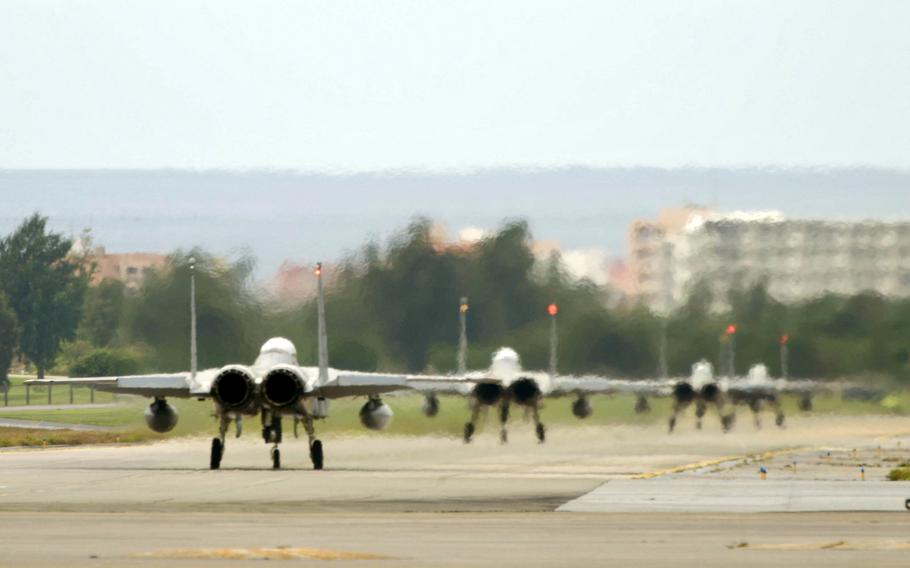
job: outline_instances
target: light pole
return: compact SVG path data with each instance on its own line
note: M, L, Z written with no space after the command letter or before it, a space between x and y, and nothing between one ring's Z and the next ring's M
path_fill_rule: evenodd
M549 373L551 377L556 377L557 363L558 363L557 354L558 343L557 334L557 321L558 307L556 303L552 303L548 306L547 311L551 318L550 335L550 348Z
M660 325L660 333L658 347L658 377L665 378L668 376L667 349L667 342L668 324L666 318L661 318Z
M724 335L727 341L727 348L728 352L727 363L727 376L731 378L735 376L735 342L737 330L737 326L734 324L729 324L726 329Z
M789 370L788 359L789 355L788 350L788 345L790 337L788 333L785 333L779 337L780 355L781 377L785 379L789 377Z

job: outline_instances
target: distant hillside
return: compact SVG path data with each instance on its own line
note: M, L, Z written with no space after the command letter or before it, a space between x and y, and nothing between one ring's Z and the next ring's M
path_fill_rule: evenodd
M910 217L910 172L857 169L844 170L704 169L667 170L647 168L615 169L570 168L544 171L490 170L467 174L395 173L345 176L317 175L287 171L59 170L36 171L0 170L0 233L7 233L26 215L36 210L50 216L54 228L74 233L91 226L96 242L113 251L165 251L199 245L219 253L252 252L259 260L259 276L270 276L284 259L310 260L336 257L363 244L370 237L383 238L403 227L412 216L421 214L446 223L452 234L466 226L494 227L505 218L526 217L537 239L558 240L565 247L603 247L618 257L625 254L625 234L632 218L654 216L662 207L696 203L724 209L778 209L792 216L879 217Z

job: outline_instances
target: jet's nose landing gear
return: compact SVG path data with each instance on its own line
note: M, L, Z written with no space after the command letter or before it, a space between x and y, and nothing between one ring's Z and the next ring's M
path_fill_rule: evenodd
M273 414L268 421L267 416L263 415L263 438L266 443L274 444L270 451L270 455L273 469L280 469L281 465L279 445L282 440L282 417L278 414Z
M272 465L273 469L280 469L281 467L280 449L276 446L271 449L271 453Z

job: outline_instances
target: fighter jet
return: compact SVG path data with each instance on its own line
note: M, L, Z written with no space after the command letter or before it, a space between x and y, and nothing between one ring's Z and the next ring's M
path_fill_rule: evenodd
M261 416L263 441L272 446L270 452L273 469L281 468L279 445L282 441L282 419L286 416L294 419L294 433L301 422L308 436L310 456L314 469L321 470L324 464L323 443L316 437L314 421L328 417L330 400L343 397L366 396L367 400L359 414L363 427L379 431L389 425L393 416L392 410L380 399L383 393L409 388L403 375L372 373L339 370L329 367L324 296L321 264L316 265L318 318L318 366L299 366L295 345L285 338L273 337L264 343L257 358L251 365L233 364L211 369L197 370L196 339L195 280L191 258L191 279L190 305L191 313L191 356L190 371L181 373L85 378L47 379L26 381L33 385L67 384L90 385L101 391L144 396L153 399L144 414L148 427L157 432L169 432L178 423L178 411L168 402L168 398L195 398L201 401L212 400L219 425L218 436L211 440L210 469L219 469L225 452L226 435L231 423L235 425L237 438L241 435L243 417Z
M810 411L813 406L812 398L814 394L830 391L830 385L814 380L802 379L771 378L767 368L764 364L756 364L751 367L746 376L729 379L722 379L722 388L728 400L734 405L747 405L753 414L753 422L757 430L761 427L760 412L767 403L775 414L775 424L782 428L785 424L785 416L781 406L780 396L784 394L796 394L800 396L799 403L799 408L804 411Z
M668 396L673 398L673 411L668 424L671 434L676 427L679 415L695 403L696 428L701 429L703 418L711 407L716 408L724 432L729 431L735 423L735 405L747 405L753 413L753 421L757 429L761 427L760 412L766 404L774 411L776 426L784 427L786 418L781 406L781 394L800 394L799 406L802 411L812 410L812 398L815 394L831 391L830 385L814 380L800 379L770 378L766 365L760 364L753 365L745 377L729 377L715 378L712 364L704 359L692 365L691 377L680 379L648 380L641 382L639 396Z
M468 311L467 299L463 297L459 307L461 329L458 353L458 368L455 374L446 376L411 376L406 379L411 387L426 394L423 412L430 417L435 416L439 409L438 394L452 394L468 397L471 412L469 421L465 424L463 438L466 444L473 439L478 419L491 408L498 407L500 423L500 441L505 444L508 440L507 426L512 404L523 408L533 418L537 440L543 444L547 431L541 420L540 413L544 399L569 396L576 397L571 404L572 413L581 420L592 415L592 407L588 398L592 394L627 392L637 392L637 382L597 377L558 376L556 372L556 317L559 310L554 303L547 307L551 320L550 365L548 372L523 370L517 351L505 346L493 353L490 368L480 371L465 371L465 365L467 344L465 319Z

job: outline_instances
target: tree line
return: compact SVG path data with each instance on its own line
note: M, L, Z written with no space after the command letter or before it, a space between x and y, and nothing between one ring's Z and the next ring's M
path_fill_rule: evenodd
M538 260L531 251L531 232L525 221L507 221L497 232L471 247L445 246L432 239L430 220L418 218L386 243L370 242L344 259L329 280L327 301L332 365L349 369L448 372L455 368L459 297L469 296L469 368L486 368L492 351L505 344L517 350L527 368L546 369L548 358L548 303L559 304L559 371L633 377L656 376L661 342L666 343L666 367L672 376L686 375L692 362L706 357L718 366L726 327L736 324L736 373L744 373L753 363L764 362L775 375L780 373L778 338L789 336L789 369L792 376L827 378L878 375L900 381L910 380L910 299L889 299L870 292L849 296L826 294L798 303L782 304L769 295L763 282L728 292L725 311L716 311L708 285L695 284L683 306L664 318L606 288L569 276L557 254ZM279 305L253 283L254 260L242 258L229 262L198 249L173 252L164 268L150 271L139 290L128 290L123 283L112 279L90 287L93 268L90 255L74 253L71 240L46 228L46 219L36 213L0 242L0 376L4 377L15 356L25 359L39 376L49 371L80 376L187 370L189 357L189 257L196 259L200 367L251 361L266 338L279 335L295 341L302 364L316 361L316 313L314 300L292 307Z

